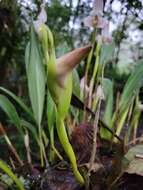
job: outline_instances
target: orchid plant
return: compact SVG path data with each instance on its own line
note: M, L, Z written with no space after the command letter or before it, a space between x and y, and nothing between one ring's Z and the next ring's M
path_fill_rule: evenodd
M85 18L84 21L85 26L93 29L93 39L92 43L93 43L92 49L88 57L87 65L85 74L84 87L85 93L86 95L84 100L86 105L93 111L98 111L97 108L100 109L98 106L98 102L102 99L105 103L105 109L102 118L105 124L115 131L119 136L126 121L131 123L132 127L127 130L131 131L131 128L137 128L137 125L140 114L140 109L133 105L139 104L138 95L140 86L141 76L142 76L141 65L136 68L136 70L129 78L119 99L115 97L117 104L115 109L114 106L114 101L113 92L114 88L113 81L107 78L104 78L104 72L107 62L112 59L112 56L115 50L115 44L111 37L109 33L109 22L103 15L103 0L93 0L93 8L88 17ZM102 128L100 132L101 137L112 141L112 135L106 130ZM95 55L95 61L92 75L88 77L89 70L92 60ZM99 89L99 85L102 90L101 94L105 94L104 95L104 100L102 95L100 98L97 94ZM135 118L130 116L135 112ZM127 132L127 136L132 133L131 132ZM135 85L138 90L134 91ZM117 139L114 138L114 141L117 142ZM88 103L86 101L88 95ZM131 95L129 97L129 90ZM140 67L140 72L139 70Z
M45 23L47 19L47 16L43 5L42 5L40 14L39 14L37 19L31 27L30 40L26 48L25 56L26 70L28 85L30 101L31 101L32 111L22 102L20 98L16 97L13 93L3 88L1 90L13 98L21 107L28 115L31 119L32 123L20 118L16 110L6 97L1 97L0 102L1 106L17 127L21 134L26 137L26 147L30 146L29 145L27 135L27 130L31 131L40 149L41 166L44 166L44 162L48 166L47 154L46 156L45 146L47 146L47 136L43 127L42 126L43 110L46 109L47 111L47 116L48 126L50 137L50 141L51 147L56 155L62 160L62 157L57 150L54 145L54 126L56 125L57 132L62 146L70 161L72 166L74 175L79 183L84 184L84 179L80 173L77 166L76 159L73 149L69 141L64 122L66 116L69 108L71 99L72 91L72 71L87 54L90 50L92 46L88 45L77 49L57 59L55 55L54 41L53 36L49 28ZM38 129L38 133L37 130L33 125L36 125ZM45 100L48 104L44 105ZM28 147L27 149L28 156L29 154Z
M92 46L86 46L82 48L77 49L69 53L58 59L56 59L54 46L54 42L52 34L50 30L46 24L45 25L46 19L46 12L42 6L41 12L38 17L38 20L34 22L35 31L37 32L39 42L42 48L42 54L44 59L42 68L45 63L46 72L41 75L43 77L43 84L40 86L45 85L44 79L46 80L47 86L47 113L49 124L49 130L52 143L53 141L53 136L54 118L56 121L56 127L59 138L62 145L66 153L70 160L75 176L80 183L83 184L84 180L78 170L76 162L76 158L73 150L68 138L64 124L64 120L68 111L70 104L72 92L72 77L71 72L76 65L80 62L80 60L84 58L90 50ZM42 145L42 136L41 127L39 127L39 132L40 136L39 138ZM43 86L42 95L44 99L44 91L45 87ZM32 50L27 49L26 52L30 53ZM33 83L32 86L29 85L29 90L33 88ZM33 104L33 112L35 107L35 101ZM41 93L37 94L37 100L38 102L38 97ZM32 30L32 35L35 35L33 29ZM31 77L28 82L31 84ZM29 72L29 68L27 66L27 72ZM32 62L29 61L29 67ZM42 114L43 106L40 113ZM53 120L49 117L53 116ZM41 159L42 157L42 149L41 151ZM31 104L33 100L31 97ZM40 80L38 78L34 80ZM43 104L43 100L41 103ZM31 57L31 55L28 56Z
M131 135L131 131L134 130L135 135L137 129L142 107L140 104L139 95L143 73L142 60L128 79L120 97L114 97L114 85L112 80L104 77L104 72L106 67L106 63L110 61L114 52L115 48L114 42L109 34L109 22L103 15L103 0L93 0L93 8L88 17L84 19L85 26L93 28L92 37L92 45L88 45L74 50L66 54L59 58L56 57L53 34L50 29L46 24L47 20L47 15L45 9L45 5L42 5L40 13L37 18L32 24L30 34L30 40L26 47L25 56L25 62L31 108L30 108L18 97L8 90L0 86L0 91L6 94L17 102L22 109L27 115L26 119L20 117L16 109L6 96L0 94L0 106L8 116L13 124L16 126L24 142L26 149L28 162L31 164L30 150L29 133L33 135L33 138L39 147L40 157L42 167L46 164L47 168L52 158L52 154L50 152L50 160L45 149L48 144L48 136L44 127L43 120L45 114L49 133L51 151L62 160L63 158L55 147L54 138L55 127L61 144L71 164L74 175L78 182L83 185L85 181L78 168L75 153L67 135L66 124L66 120L70 106L72 94L74 86L72 83L72 72L79 63L83 59L87 56L87 60L85 74L81 80L81 83L76 84L83 93L79 95L80 100L83 100L84 108L84 112L82 120L93 122L93 150L91 150L91 156L88 173L89 177L95 159L96 151L97 133L100 116L101 107L101 103L105 102L105 108L102 115L102 120L109 128L114 130L117 136L120 134L126 121L131 126L128 130L125 137L126 142L128 142ZM0 123L0 131L4 136L5 140L11 149L17 160L22 166L23 164L2 125ZM5 165L1 160L0 163L0 167L10 175L20 189L25 189L24 188L16 177ZM100 136L111 141L118 142L107 129L100 128ZM87 110L95 114L94 123L91 117L87 112ZM89 71L93 62L93 69L90 76ZM115 106L115 99L118 100Z
M109 33L109 22L105 17L104 19L103 12L104 7L103 4L103 0L94 0L93 3L93 8L90 13L89 16L84 19L84 25L93 29L92 36L93 36L92 41L93 44L92 49L88 57L86 69L85 74L85 90L88 88L88 100L87 104L84 98L85 103L91 110L96 111L97 105L101 98L103 102L103 95L100 98L95 91L99 91L99 85L102 91L103 92L99 94L103 94L105 93L103 87L103 83L105 83L104 74L104 70L107 62L110 60L114 50L114 42L112 42L112 39ZM94 57L95 63L94 61L93 71L90 78L88 75L91 64L91 63ZM101 136L106 138L108 132L103 129L101 129ZM107 119L108 123L105 121L107 117L106 117L108 110L108 108L105 112L104 121L107 124L109 124L109 119ZM87 95L86 91L83 93ZM104 98L105 99L106 98L104 94Z

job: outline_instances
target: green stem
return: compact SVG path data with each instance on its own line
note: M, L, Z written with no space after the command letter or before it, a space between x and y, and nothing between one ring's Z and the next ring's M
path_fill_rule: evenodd
M94 51L94 47L96 42L96 30L95 30L92 35L93 35L92 38L92 43L93 45L91 50L88 56L87 61L86 70L87 76L88 74L88 73L92 59Z
M54 152L60 160L63 160L63 158L58 151L55 146L54 141L54 128L53 126L50 132L50 137L51 147Z
M120 119L117 127L116 134L117 135L119 136L123 127L125 121L128 113L129 108L128 110L128 107L122 115ZM114 142L117 142L117 140L118 139L114 138Z
M89 102L88 107L91 108L92 108L92 94L94 86L97 73L99 65L99 56L101 48L101 43L98 43L96 49L96 60L94 66L93 73L92 77L90 81L90 86L89 90L90 88L89 95Z
M90 178L92 169L95 161L97 146L97 133L98 129L99 117L101 104L101 100L99 97L98 106L97 104L97 109L93 125L93 142L91 155L89 163L89 169L87 173L87 174L86 178L87 176L86 185L86 189L89 189Z
M139 98L139 94L136 98L135 102L135 106L133 112L133 116L131 122L131 128L130 133L132 129L133 132L133 142L135 145L135 142L137 131L139 120L141 113L141 111L138 106L140 103Z
M59 117L58 112L57 115L56 124L58 136L61 143L70 161L72 166L73 172L78 182L80 182L80 184L84 184L84 180L79 171L77 167L77 164L75 154L71 145L68 139L67 133L65 128L63 120Z
M87 60L87 64L85 70L85 75L84 90L83 97L85 101L84 102L84 121L86 121L86 89L85 91L86 88L85 87L88 83L88 76L89 70L93 55L95 47L94 48L96 41L96 30L95 30L92 35L93 35L92 39L92 43L93 45L91 50L88 56Z
M140 119L141 112L140 111L135 115L135 119L133 127L133 141L135 145L135 141L137 134L137 130L139 122L139 117Z
M15 156L17 160L20 164L22 167L23 165L23 163L18 154L15 148L12 144L9 138L5 133L4 135L5 141L6 141L12 152Z
M40 151L40 155L41 165L43 168L44 164L44 160L43 151L43 147L42 134L41 126L39 125L38 124L39 134L39 141Z
M93 101L93 108L92 109L94 113L96 110L97 104L99 100L99 97L96 96Z

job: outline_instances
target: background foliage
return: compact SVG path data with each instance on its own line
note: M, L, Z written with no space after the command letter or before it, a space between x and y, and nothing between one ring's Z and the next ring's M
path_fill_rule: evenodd
M25 88L26 80L24 62L24 52L28 38L29 40L29 27L33 14L33 20L40 9L41 0L32 1L20 0L1 0L0 3L0 71L0 85L12 90L14 92L19 96L26 97L27 93L27 89ZM142 0L112 0L110 1L106 0L104 9L106 16L110 19L110 23L112 35L115 37L116 49L112 62L108 64L105 75L114 80L114 85L120 90L127 79L130 72L133 70L137 60L143 56L143 47L142 43L143 29L143 23L142 21L143 17ZM86 28L83 24L83 20L90 12L92 5L92 0L46 0L46 6L48 18L48 24L53 32L56 43L56 52L58 56L76 47L78 47L89 42L89 37L91 33L91 29ZM79 68L80 78L83 74L82 63ZM0 120L3 121L4 117L3 112L0 116Z

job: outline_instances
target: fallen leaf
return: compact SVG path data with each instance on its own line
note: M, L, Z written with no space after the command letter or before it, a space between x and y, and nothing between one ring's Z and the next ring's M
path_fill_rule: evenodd
M125 170L126 173L132 174L136 174L142 176L143 176L143 145L137 145L135 146L130 149L129 150L125 156L125 158L129 161L129 165L128 166Z

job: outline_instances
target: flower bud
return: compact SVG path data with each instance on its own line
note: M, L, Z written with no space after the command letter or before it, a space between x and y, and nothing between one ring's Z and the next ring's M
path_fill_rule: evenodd
M64 80L67 74L73 70L80 62L83 58L85 58L91 49L91 45L89 45L79 48L76 49L72 51L57 59L56 69L58 81L59 85L63 87L64 85Z
M37 34L39 35L40 29L42 25L42 24L46 23L47 19L47 14L45 10L45 5L42 4L41 6L41 10L38 16L36 21L34 21L34 27Z
M102 86L100 84L97 88L96 95L99 99L104 100L105 100L105 97Z

